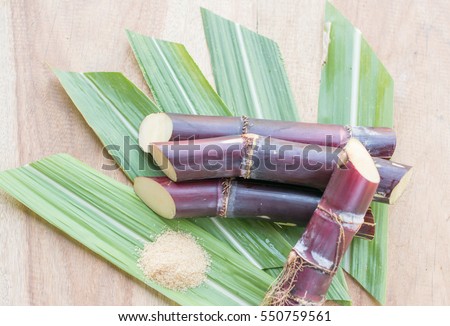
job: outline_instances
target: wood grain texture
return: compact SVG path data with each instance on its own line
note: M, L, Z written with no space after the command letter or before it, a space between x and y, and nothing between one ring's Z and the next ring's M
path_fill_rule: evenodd
M149 94L124 34L125 28L160 38L184 43L210 81L212 76L206 44L202 29L199 7L203 6L227 18L232 19L277 41L281 48L299 109L303 121L314 121L317 115L324 2L315 0L203 1L176 0L164 1L0 1L0 148L4 154L0 161L0 170L18 166L54 153L66 152L100 170L103 163L110 163L103 157L101 144L79 114L49 69L49 65L67 70L84 71L121 71ZM450 237L450 145L450 33L450 3L443 1L333 0L334 5L358 27L391 73L395 82L395 127L398 133L399 145L394 160L416 166L410 188L390 211L388 305L450 305L450 257L448 241ZM65 236L9 197L0 192L0 305L163 305L171 302L135 281ZM374 304L373 300L354 283L349 282L355 304ZM128 182L119 170L103 172L121 181Z

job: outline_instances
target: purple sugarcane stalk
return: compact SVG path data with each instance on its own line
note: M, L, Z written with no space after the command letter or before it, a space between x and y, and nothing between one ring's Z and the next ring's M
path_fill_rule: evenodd
M183 181L203 179L239 177L312 187L323 190L327 185L331 177L335 165L339 163L339 155L343 149L299 143L251 134L227 136L212 138L154 143L150 149L156 162L169 178L175 181ZM377 167L381 176L381 181L374 198L375 202L392 203L400 196L409 178L410 167L378 158L374 158Z
M343 256L354 236L361 226L365 214L378 185L379 177L376 169L367 152L365 154L366 158L355 155L355 142L351 141L345 148L349 154L346 158L342 158L343 164L336 168L324 193L304 233L289 255L282 272L265 297L264 304L281 306L304 305L321 305L325 300L326 294ZM363 145L358 145L365 151ZM357 151L361 153L357 147Z
M306 225L319 203L322 193L315 189L272 183L239 179L212 179L191 181L175 183L166 177L136 177L135 182L135 190L138 195L153 211L166 218L212 217L217 216L227 218L257 218L275 222L291 223L301 225ZM370 209L366 212L363 225L356 236L372 241L375 233L375 223ZM175 208L168 216L161 205L168 205L172 200ZM156 193L161 197L164 192L168 195L166 200L162 199L155 201L152 196Z
M162 142L172 140L178 140L210 138L232 135L252 133L295 142L333 147L344 147L351 137L357 138L366 148L373 157L391 158L396 146L396 135L392 128L350 126L273 120L255 119L244 117L233 117L190 115L167 113L156 113L148 116L142 123L140 133L140 139L146 140L140 143L145 151L150 142ZM154 132L158 129L163 132Z

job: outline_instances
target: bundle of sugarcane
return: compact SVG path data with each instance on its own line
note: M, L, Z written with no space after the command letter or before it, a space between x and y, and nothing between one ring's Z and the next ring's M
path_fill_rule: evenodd
M139 143L143 151L151 153L155 162L167 177L137 177L134 186L137 195L154 211L168 219L178 218L218 216L224 218L259 218L286 223L307 224L306 230L291 252L282 272L267 294L263 304L273 305L313 305L323 303L332 279L338 268L341 260L353 237L357 236L370 240L374 237L375 225L369 206L372 200L392 204L401 195L410 177L410 167L386 160L392 156L396 143L395 132L389 128L374 128L304 123L233 117L205 116L157 113L146 117L140 125Z

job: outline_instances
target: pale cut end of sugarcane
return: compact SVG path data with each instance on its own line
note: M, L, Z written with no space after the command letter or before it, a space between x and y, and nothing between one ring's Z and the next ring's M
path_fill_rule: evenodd
M151 179L146 177L136 177L134 180L134 190L138 197L152 210L159 215L167 219L173 219L176 214L176 206L174 201L172 197L168 191L162 186L157 182Z
M346 160L351 162L355 168L359 173L362 176L367 180L373 183L379 183L380 179L380 176L372 158L366 149L359 140L355 138L351 138L343 149L346 155L346 159L347 160L343 159L344 163Z
M413 168L411 167L403 176L398 183L393 189L390 195L389 200L389 204L394 204L397 200L403 193L408 185L412 175Z
M173 129L173 125L172 120L167 114L163 113L154 113L147 116L142 122L140 126L139 133L139 144L144 152L150 152L150 148L153 143L160 142L164 142L169 141L172 135Z
M177 175L175 170L171 162L170 161L159 148L159 147L153 144L149 146L150 150L150 152L155 162L164 174L173 181L176 182L177 180Z

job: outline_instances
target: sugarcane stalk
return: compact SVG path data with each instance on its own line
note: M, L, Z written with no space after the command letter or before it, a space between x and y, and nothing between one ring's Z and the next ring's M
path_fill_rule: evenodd
M339 163L339 155L343 149L306 144L249 134L211 138L153 143L150 150L156 163L169 178L174 181L182 181L217 178L242 177L248 179L261 180L312 187L323 190L330 179L335 165ZM377 167L381 176L381 181L374 198L375 201L393 204L404 190L410 178L410 167L378 158L374 158Z
M375 201L389 204L393 204L401 195L404 191L411 177L412 171L412 167L389 160L378 158L372 158L380 175L380 182L375 197Z
M280 184L238 179L212 179L181 182L176 183L165 177L137 177L134 181L134 188L137 195L155 212L164 218L171 219L198 217L210 217L217 216L225 218L250 218L263 219L274 222L292 223L299 225L306 225L320 201L322 192L314 189ZM375 222L370 208L366 213L363 225L356 236L372 241L375 233Z
M281 306L306 305L321 305L325 300L326 294L343 256L354 236L361 226L364 216L377 188L380 178L377 170L367 151L359 141L352 139L347 143L341 156L342 163L337 166L323 195L305 231L290 253L281 274L268 291L263 304Z
M351 126L271 120L254 119L243 116L239 117L207 116L166 113L154 113L146 117L140 126L139 143L143 150L148 152L150 144L157 142L164 142L172 140L180 140L210 138L232 135L252 133L295 142L333 147L343 147L353 137L361 141L371 155L375 157L390 158L394 152L396 145L396 136L394 131L390 128Z

